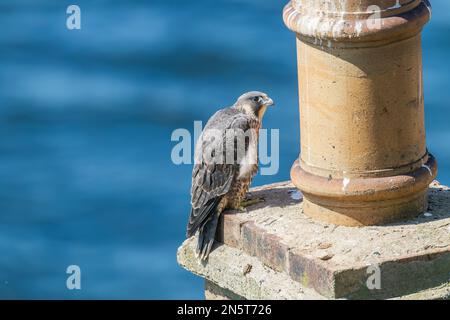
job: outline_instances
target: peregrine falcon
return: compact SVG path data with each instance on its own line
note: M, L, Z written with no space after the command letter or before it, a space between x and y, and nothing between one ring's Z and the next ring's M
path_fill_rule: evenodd
M192 174L191 203L192 207L187 228L187 238L194 236L197 230L199 231L197 248L196 252L201 260L207 260L213 244L220 215L226 209L234 209L241 210L245 206L253 203L245 203L244 199L252 180L258 169L258 139L263 117L268 107L274 105L273 101L267 94L255 91L242 95L233 106L218 111L210 118L197 143L195 151L195 163Z

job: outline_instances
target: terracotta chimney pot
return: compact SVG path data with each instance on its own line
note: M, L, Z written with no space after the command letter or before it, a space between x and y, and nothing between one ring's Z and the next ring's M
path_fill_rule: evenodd
M425 0L293 0L285 7L283 16L286 26L297 34L301 138L301 155L292 167L291 176L293 183L304 193L304 212L313 218L340 225L355 226L382 224L416 216L427 210L427 190L437 173L436 161L428 152L425 138L421 38L422 27L430 20L431 10L429 2Z

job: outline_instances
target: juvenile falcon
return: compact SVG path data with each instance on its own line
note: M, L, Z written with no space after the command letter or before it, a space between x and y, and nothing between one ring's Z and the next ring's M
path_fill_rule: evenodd
M273 101L267 94L255 91L242 95L233 106L218 111L210 118L197 143L195 151L195 163L192 176L191 199L192 206L187 229L187 238L194 236L197 230L199 231L197 254L201 260L207 260L213 244L220 215L226 209L240 209L252 203L245 203L244 199L252 180L258 169L258 139L263 117L268 107L274 105Z

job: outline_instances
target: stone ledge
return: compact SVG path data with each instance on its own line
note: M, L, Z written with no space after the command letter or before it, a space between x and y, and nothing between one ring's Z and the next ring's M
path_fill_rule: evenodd
M208 263L203 263L198 260L195 255L195 250L197 238L190 238L179 248L177 258L180 265L191 272L202 277L216 285L214 289L222 288L233 293L238 296L254 300L309 300L324 299L312 289L302 288L301 284L294 281L285 273L275 271L261 263L257 258L249 256L240 250L230 247L226 245L218 244L210 255ZM215 292L215 295L221 294L226 298L231 298L227 294Z
M205 298L211 300L239 300L243 299L256 300L323 300L327 298L308 288L304 287L284 273L275 271L263 264L257 259L248 255L237 249L221 244L217 245L211 254L209 263L200 263L195 256L196 238L192 238L185 241L178 251L178 261L181 266L199 276L205 278ZM450 299L450 283L411 294L394 298L402 300L427 300Z
M301 195L290 182L251 189L250 197L265 197L265 202L252 207L245 213L230 212L223 215L217 238L225 246L220 246L212 253L209 262L200 268L189 248L194 239L188 240L180 249L178 257L180 264L211 281L218 286L246 298L314 299L319 298L389 298L414 296L425 290L430 297L429 291L441 298L446 294L437 294L435 288L448 288L450 272L450 189L435 183L429 188L430 200L429 214L401 223L379 226L354 228L338 226L313 221L302 213ZM381 272L381 290L368 290L366 284L368 266L377 265ZM244 277L241 269L251 264L253 272Z

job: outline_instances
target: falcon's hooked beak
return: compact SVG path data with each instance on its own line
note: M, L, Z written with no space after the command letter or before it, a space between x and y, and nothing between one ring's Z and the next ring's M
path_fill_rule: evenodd
M270 98L268 97L264 99L263 104L263 105L268 107L270 106L274 106L275 104L273 100Z
M259 108L257 115L261 122L262 120L262 119L268 107L273 106L274 104L274 102L270 97L266 96L263 99L261 106L260 110Z

